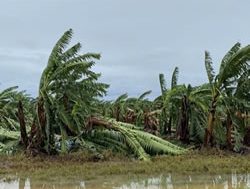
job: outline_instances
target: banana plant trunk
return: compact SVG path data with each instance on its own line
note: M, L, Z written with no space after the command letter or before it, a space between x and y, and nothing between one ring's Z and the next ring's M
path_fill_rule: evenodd
M189 122L189 104L188 99L186 95L184 95L182 99L181 114L179 125L179 139L184 143L189 143L189 126L188 128Z
M230 150L232 150L233 147L232 142L232 133L233 125L232 120L229 112L228 114L227 112L226 130L227 130L227 148Z
M115 109L115 117L116 121L120 121L120 109L119 104Z
M218 96L219 98L219 93L217 92L212 99L212 100L209 112L208 119L208 125L205 131L204 142L204 147L208 147L210 143L211 146L213 142L213 130L215 121L216 105Z
M54 119L52 118L53 114L52 110L51 109L51 104L50 104L48 99L46 99L44 104L46 117L46 140L47 138L45 148L48 154L50 155L54 153L54 145L55 147L54 134L53 123Z
M54 139L54 131L52 127L53 121L54 121L51 116L52 116L51 105L49 102L48 97L45 95L39 97L37 111L38 122L39 128L37 132L40 132L40 140L41 140L40 144L36 144L42 147L40 148L44 148L49 155L54 153L54 144L55 146Z
M44 106L44 102L43 98L39 98L37 108L37 115L38 119L39 131L41 132L40 134L43 140L46 140L46 118Z
M28 138L26 128L25 118L23 108L22 102L20 100L18 103L18 116L20 125L21 139L22 144L25 146L26 149L28 145Z
M164 135L168 134L168 122L166 112L166 110L163 106L161 117L161 133Z
M250 146L250 125L246 128L246 132L244 138L244 145L249 146Z
M171 131L172 123L172 117L170 116L167 126L168 126L167 128L167 132L170 136L172 131L172 129Z

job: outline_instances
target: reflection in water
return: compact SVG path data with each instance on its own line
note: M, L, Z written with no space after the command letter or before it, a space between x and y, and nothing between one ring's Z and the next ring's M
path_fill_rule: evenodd
M26 179L16 179L0 180L0 189L63 189L94 189L101 188L106 189L110 188L117 189L199 189L203 188L206 189L236 189L240 188L245 189L250 189L250 174L241 175L241 174L232 173L231 175L212 175L205 175L179 176L181 175L174 176L170 174L164 176L162 175L158 177L153 177L142 179L125 180L121 177L117 177L116 181L110 182L105 181L100 179L86 182L83 181L71 183L52 183L48 182L44 183L38 182L32 182L32 180L28 178Z
M25 182L24 189L30 189L31 187L30 183L30 179L28 177Z
M0 182L0 189L19 189L19 181L18 180L14 180L9 182L1 181Z
M163 176L155 178L149 178L147 179L143 182L138 182L134 181L129 183L130 184L124 184L120 187L116 187L116 189L193 189L199 188L210 189L210 188L217 189L236 189L240 188L245 189L250 189L250 174L242 175L238 175L240 174L232 173L234 174L221 176L222 175L212 176L197 176L199 175L186 177L184 176L178 176L171 178L173 177L169 174L168 176L163 177Z
M0 180L0 189L85 189L85 182L83 181L75 183L58 183L58 184L46 182L42 183L39 182L31 184L31 180L28 178L25 180L22 179Z

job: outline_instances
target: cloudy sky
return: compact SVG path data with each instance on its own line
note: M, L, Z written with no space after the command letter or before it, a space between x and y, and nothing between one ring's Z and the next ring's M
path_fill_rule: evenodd
M21 90L25 89L34 96L37 94L38 82L42 71L45 66L52 47L63 32L70 28L74 29L74 35L72 43L80 41L83 47L82 52L98 52L102 54L102 58L93 69L103 74L101 80L111 85L109 89L108 98L114 98L120 94L127 92L131 96L135 96L149 89L153 90L152 97L157 96L160 92L158 77L159 72L165 74L169 86L172 72L175 66L180 67L179 83L189 83L197 85L207 81L204 65L204 51L209 49L214 61L214 66L218 69L219 61L231 46L238 41L245 45L250 43L250 0L244 0L171 0L51 0L0 0L0 7L0 90L13 85L19 85Z

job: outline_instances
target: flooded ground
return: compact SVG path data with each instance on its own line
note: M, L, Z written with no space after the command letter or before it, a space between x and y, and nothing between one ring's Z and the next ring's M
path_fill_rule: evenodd
M67 178L58 182L35 181L29 178L23 179L11 177L7 179L0 179L0 189L107 189L111 188L116 189L203 189L201 188L207 189L211 188L216 189L234 189L238 188L243 189L250 189L250 174L239 174L233 173L229 175L172 175L170 174L153 177L146 177L134 178L136 177L125 178L125 176L112 176L108 178L101 178L94 180L86 181L82 180L76 181L68 181Z

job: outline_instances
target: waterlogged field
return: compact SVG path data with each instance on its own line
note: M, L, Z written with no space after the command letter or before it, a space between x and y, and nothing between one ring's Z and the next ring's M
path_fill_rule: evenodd
M82 180L76 181L67 181L66 177L64 181L57 182L45 181L35 181L29 178L23 179L14 178L10 179L2 179L0 182L0 188L3 189L57 189L107 189L111 188L118 189L181 189L188 189L186 188L195 189L207 189L211 188L216 189L238 189L236 188L249 189L250 187L250 174L239 174L233 173L226 175L174 175L170 174L162 175L155 177L151 177L127 178L123 176L117 176L109 178L102 178L86 181Z
M199 154L194 152L194 153L177 156L163 156L154 158L149 162L126 159L109 155L105 156L106 160L96 162L85 154L79 153L62 156L49 157L45 156L37 157L28 157L24 155L8 156L0 156L0 189L58 189L60 188L65 189L107 189L111 188L120 189L163 189L206 188L217 188L226 189L237 188L250 189L250 156L237 154L225 153L218 151L207 153L199 150Z

